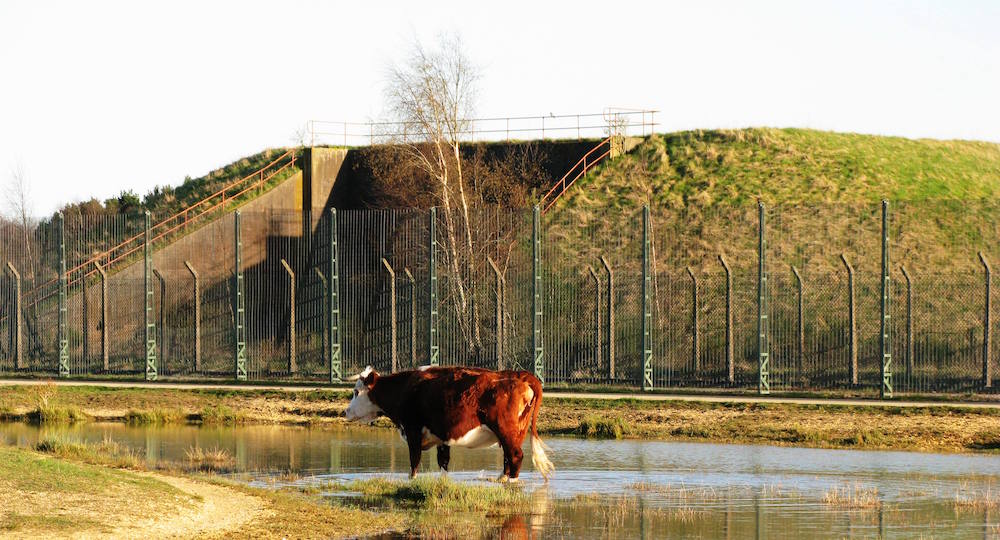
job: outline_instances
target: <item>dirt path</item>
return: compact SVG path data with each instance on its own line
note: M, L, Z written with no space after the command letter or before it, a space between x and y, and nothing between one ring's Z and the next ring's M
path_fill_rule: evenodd
M70 534L65 537L82 540L114 538L120 539L159 538L205 538L228 537L252 521L267 518L270 512L262 499L225 487L188 479L152 473L134 473L155 479L170 485L194 499L198 503L176 505L164 504L162 513L153 512L151 518L131 521L112 519L107 525L111 530L85 530Z
M266 517L270 511L262 499L226 487L188 479L151 473L147 475L170 485L187 494L201 499L199 505L173 514L159 515L137 523L123 524L115 528L111 535L103 535L100 537L131 538L197 538L224 536L236 531L253 520Z

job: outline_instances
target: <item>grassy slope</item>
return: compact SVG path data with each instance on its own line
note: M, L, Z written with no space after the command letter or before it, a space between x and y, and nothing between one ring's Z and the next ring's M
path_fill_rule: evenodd
M1000 145L985 142L920 140L796 129L754 129L682 132L652 136L624 157L605 164L595 173L577 182L550 214L555 238L567 238L565 245L579 252L578 245L593 246L587 258L614 248L638 252L639 207L649 203L661 261L676 269L688 265L717 271L716 254L725 253L736 268L754 268L757 222L755 202L759 197L768 207L768 230L773 262L839 273L839 253L847 253L860 271L876 268L879 237L879 200L890 199L894 260L906 263L911 272L979 271L976 250L1000 259L1000 250L994 241L1000 234L995 216L1000 215Z
M628 158L612 164L599 175L581 182L579 191L595 189L594 201L614 204L626 201L673 207L682 204L707 205L753 202L759 197L769 204L790 204L806 202L873 203L884 197L896 201L916 201L945 198L996 199L1000 194L1000 145L982 142L922 140L797 129L755 129L682 132L655 136L638 147ZM653 181L642 191L626 183L627 172L637 161L647 168Z

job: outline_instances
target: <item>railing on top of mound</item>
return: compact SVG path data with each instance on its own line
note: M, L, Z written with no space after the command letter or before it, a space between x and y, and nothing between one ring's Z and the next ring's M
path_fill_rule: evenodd
M629 136L645 136L653 133L656 126L655 118L656 110L609 107L598 113L478 118L463 120L464 128L460 134L462 142L507 141L522 139L565 139L604 138L613 132ZM402 122L364 122L309 120L304 129L310 146L322 145L363 146L420 136L418 125Z
M161 220L150 226L150 244L200 222L219 210L225 211L227 205L256 189L260 189L279 174L293 167L296 159L296 148L288 150L262 167L226 185L212 194ZM70 286L98 271L93 267L95 263L107 271L111 270L116 264L126 260L144 248L146 231L142 231L67 270L67 285ZM29 293L34 298L31 303L39 303L59 293L55 288L39 296L36 291L43 291L58 282L57 277L38 286Z

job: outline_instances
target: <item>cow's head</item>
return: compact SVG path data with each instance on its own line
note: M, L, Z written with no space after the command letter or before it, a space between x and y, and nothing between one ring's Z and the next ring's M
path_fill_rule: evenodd
M378 406L373 403L369 397L369 393L375 384L379 375L370 365L358 375L350 378L356 380L353 397L345 413L346 419L350 421L354 421L371 423L376 419L381 410Z

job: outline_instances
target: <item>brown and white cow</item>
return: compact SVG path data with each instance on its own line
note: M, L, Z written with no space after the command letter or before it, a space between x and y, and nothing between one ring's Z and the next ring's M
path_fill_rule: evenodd
M538 378L526 371L494 371L486 369L459 367L428 367L381 376L370 365L357 378L353 398L346 411L347 420L372 423L378 416L386 415L396 426L408 444L412 478L416 474L422 451L437 446L437 460L440 467L447 472L451 447L484 448L499 444L503 450L504 466L501 481L518 478L523 458L522 444L530 427L533 464L547 481L554 466L546 455L544 445L537 434L536 423L542 400L542 386Z

